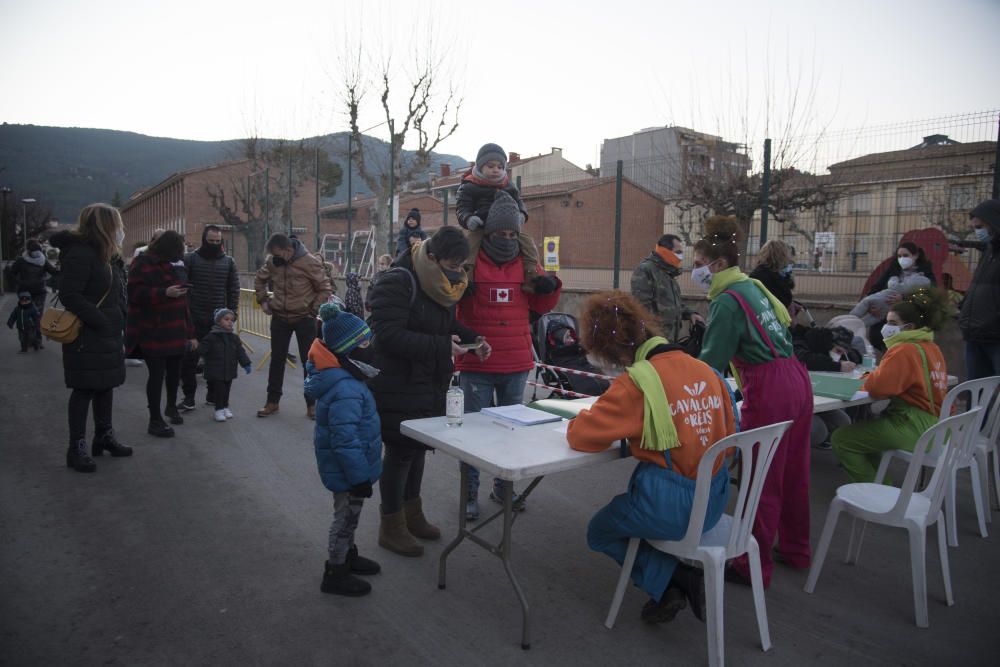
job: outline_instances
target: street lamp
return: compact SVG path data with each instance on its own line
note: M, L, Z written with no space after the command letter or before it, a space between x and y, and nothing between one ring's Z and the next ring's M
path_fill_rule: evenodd
M27 248L28 228L26 216L26 208L27 204L32 204L36 203L36 199L32 198L21 198L22 206L23 234L23 251L27 254Z

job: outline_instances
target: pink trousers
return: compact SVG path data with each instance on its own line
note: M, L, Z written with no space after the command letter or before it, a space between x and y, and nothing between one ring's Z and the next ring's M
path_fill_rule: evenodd
M779 444L764 484L752 533L759 544L764 586L769 586L774 566L772 551L777 533L778 550L786 563L795 568L807 568L810 564L810 513L809 509L810 433L813 405L811 383L804 366L795 358L784 358L757 365L737 364L742 382L744 398L741 414L741 430L747 430L788 420L794 421ZM749 580L748 559L744 556L732 563L737 571Z

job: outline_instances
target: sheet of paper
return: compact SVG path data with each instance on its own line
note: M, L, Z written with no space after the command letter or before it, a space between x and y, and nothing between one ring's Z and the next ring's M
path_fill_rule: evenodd
M561 417L544 411L531 408L527 406L518 404L517 405L483 408L481 412L492 417L497 417L515 422L522 425L533 425L561 420Z

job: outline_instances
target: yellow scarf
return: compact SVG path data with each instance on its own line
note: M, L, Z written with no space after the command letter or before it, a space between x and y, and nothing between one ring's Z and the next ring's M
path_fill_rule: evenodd
M733 284L749 280L754 284L767 296L779 322L787 328L791 322L791 318L786 307L758 280L751 278L742 272L739 267L731 267L714 274L708 294L708 299L713 300Z
M462 281L456 284L451 283L438 264L429 257L426 243L420 242L411 249L412 263L421 288L428 297L443 307L448 308L457 303L462 297L468 284L468 277L464 269L461 269Z
M643 394L643 432L640 447L652 451L664 451L681 445L671 413L667 397L660 377L653 365L646 358L650 350L659 345L665 345L669 342L663 337L652 337L645 341L636 351L634 364L626 369L629 376Z

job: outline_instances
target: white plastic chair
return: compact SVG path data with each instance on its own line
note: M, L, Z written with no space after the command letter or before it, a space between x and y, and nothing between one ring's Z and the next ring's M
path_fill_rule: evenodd
M948 486L945 498L945 512L949 546L958 547L955 491L957 471L968 467L981 537L988 537L986 523L991 521L988 470L988 458L991 441L994 449L1000 422L995 408L987 419L987 410L1000 384L1000 375L961 383L949 391L942 404L940 415L944 417L950 416L956 401L963 394L969 394L968 408L983 408L975 428L977 443L965 459L960 459L947 481ZM910 459L912 454L903 450L888 450L882 455L875 482L880 483L884 480L890 461L894 458ZM927 453L923 465L927 467L937 467L941 452L939 448Z
M968 454L974 443L974 427L980 417L981 407L967 412L942 420L927 430L917 441L903 484L899 488L875 483L853 483L839 487L831 504L816 553L804 589L808 594L813 592L824 562L839 515L846 511L854 518L845 562L857 562L860 556L864 526L854 549L855 519L906 529L909 535L911 566L916 623L918 627L928 627L926 571L926 529L937 523L937 539L947 604L954 605L948 560L945 529L941 507L946 490L946 482L957 462ZM928 485L923 491L914 492L926 454L942 444L946 445Z
M705 452L699 464L693 505L686 534L681 541L647 540L648 544L658 550L682 558L699 561L705 572L709 665L722 665L724 657L723 610L724 568L726 561L746 553L749 557L751 581L762 649L766 651L771 647L765 604L758 544L751 533L764 481L781 438L792 422L787 421L731 435L717 442ZM741 486L733 515L723 514L716 525L707 532L702 533L715 461L730 448L740 449L741 480L754 480ZM611 629L615 623L639 546L640 538L631 538L605 625Z

